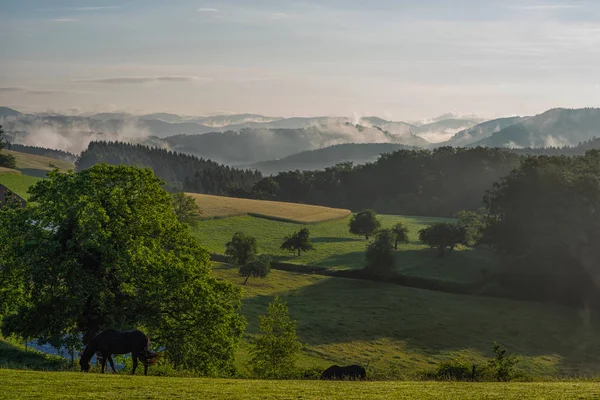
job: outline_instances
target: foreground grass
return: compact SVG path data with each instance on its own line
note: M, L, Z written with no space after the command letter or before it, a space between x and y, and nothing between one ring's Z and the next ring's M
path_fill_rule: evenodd
M265 313L268 304L277 293L288 302L290 314L297 322L298 337L305 345L299 365L304 368L357 363L367 366L369 376L385 379L415 379L423 372L432 371L441 360L456 358L469 362L482 363L492 356L493 341L498 342L521 359L516 369L535 379L545 379L558 376L600 375L600 317L594 313L588 314L564 307L474 296L456 295L359 280L294 273L274 270L265 280L251 278L244 287L236 269L224 264L217 264L212 272L215 276L243 288L244 297L242 311L248 322L246 341L238 357L240 371L245 371L248 359L247 352L248 344L258 332L258 316Z
M338 219L346 217L351 214L349 210L310 205L283 202L255 200L251 199L235 198L193 193L186 193L193 197L201 208L203 218L218 218L243 215L254 215L293 222L304 223L314 223Z
M336 382L314 381L268 381L189 378L170 378L54 372L50 373L9 370L0 370L0 382L2 386L0 398L13 399L28 399L32 398L55 399L105 398L116 399L191 399L195 398L214 399L389 399L504 399L508 398L533 399L565 399L569 398L588 399L600 397L600 384L579 382L527 383L486 383L482 384L464 383L420 382Z
M212 253L224 254L226 244L236 231L240 231L257 238L260 251L274 256L278 260L297 264L337 269L358 269L364 266L364 255L367 241L348 232L349 217L338 220L309 225L303 225L247 216L199 221L194 228L194 233L204 247ZM496 258L491 251L484 249L466 249L458 250L441 258L433 251L418 241L418 231L431 222L448 220L440 218L381 215L382 228L389 228L398 222L404 223L409 229L409 244L399 244L396 260L396 270L403 274L463 283L478 282L486 272L490 272L497 267ZM315 251L303 253L300 257L279 249L284 236L306 226L310 229Z
M41 178L26 175L22 174L8 173L4 173L0 172L0 183L8 188L23 198L28 199L27 191L29 187L39 181Z

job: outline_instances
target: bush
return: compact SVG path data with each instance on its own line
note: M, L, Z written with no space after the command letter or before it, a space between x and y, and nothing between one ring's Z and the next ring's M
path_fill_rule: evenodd
M457 381L465 381L476 380L476 378L480 377L481 369L474 364L453 360L443 361L439 363L433 375L433 379Z
M494 347L493 351L495 355L493 359L488 361L488 369L491 374L495 380L500 381L509 381L515 377L514 365L516 365L519 361L517 357L511 354L512 355L505 356L506 349L502 349L498 343L494 342Z
M394 241L395 235L389 230L385 229L378 232L375 240L367 245L366 253L365 255L367 263L365 269L368 272L373 275L389 275L393 273L395 269L395 260L396 254L394 246Z

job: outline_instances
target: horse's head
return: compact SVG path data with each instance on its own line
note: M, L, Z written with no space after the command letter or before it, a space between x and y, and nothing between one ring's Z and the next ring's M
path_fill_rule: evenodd
M81 358L79 362L81 367L81 372L87 372L89 371L91 366L90 365L89 361L88 361L83 358Z

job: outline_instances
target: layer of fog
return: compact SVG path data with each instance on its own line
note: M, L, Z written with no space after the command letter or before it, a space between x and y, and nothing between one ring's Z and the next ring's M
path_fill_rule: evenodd
M135 120L124 120L110 128L100 131L89 121L85 119L74 120L41 118L35 119L5 119L0 122L3 126L8 140L12 143L61 150L77 154L85 150L91 141L122 141L130 143L142 143L157 146L166 146L166 143L152 139L149 132Z

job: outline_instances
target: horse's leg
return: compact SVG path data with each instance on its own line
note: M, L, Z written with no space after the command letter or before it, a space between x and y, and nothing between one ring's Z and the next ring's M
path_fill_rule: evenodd
M106 357L103 353L102 355L101 366L101 373L104 374L106 365Z
M147 376L148 366L148 360L146 360L143 362L144 366L144 375Z
M111 355L109 355L108 358L109 363L113 370L113 374L116 373L116 369Z
M137 367L138 363L138 354L134 352L132 352L133 365L132 374L133 376L135 373L135 371Z

